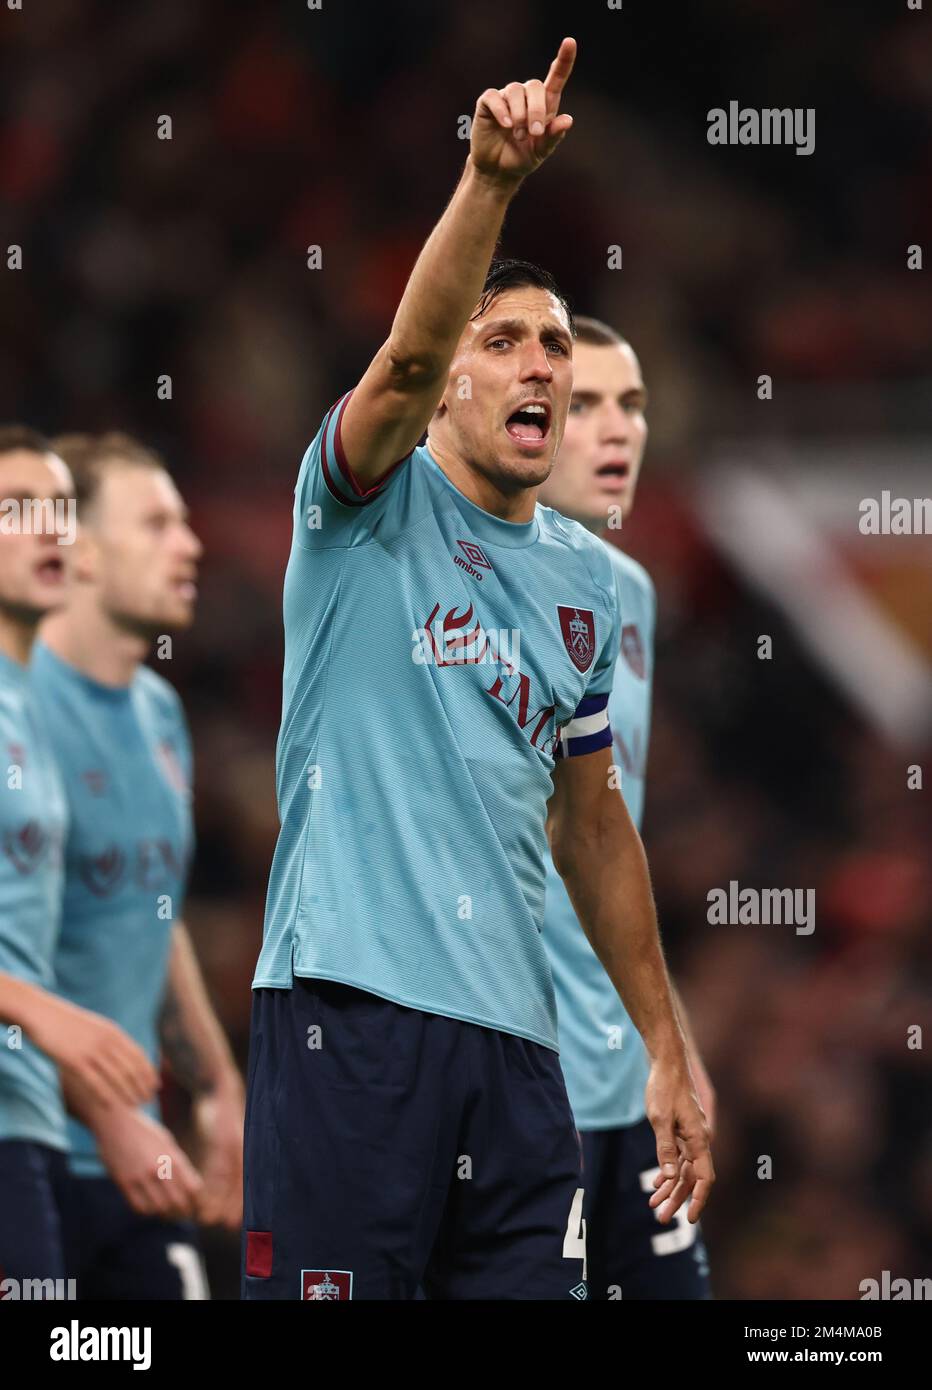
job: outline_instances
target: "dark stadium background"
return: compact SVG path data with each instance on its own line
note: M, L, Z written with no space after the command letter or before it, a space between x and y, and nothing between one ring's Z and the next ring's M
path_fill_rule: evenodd
M87 0L25 1L23 12L0 11L0 244L23 246L24 269L1 272L0 417L54 430L128 428L167 454L206 546L199 617L166 672L184 694L196 743L199 848L187 914L221 1016L244 1062L251 980L276 829L273 768L280 699L280 587L289 544L291 491L301 455L331 401L352 384L386 334L408 270L453 187L467 150L456 129L484 87L543 74L562 35L573 33L581 49L565 103L577 125L551 164L526 185L509 216L501 249L548 265L580 310L615 323L636 345L651 393L646 477L625 543L655 577L661 613L645 832L666 943L719 1093L718 1183L705 1225L719 1298L858 1298L861 1279L932 1274L932 1170L929 790L907 790L907 765L932 778L926 690L932 661L932 539L859 535L858 497L929 490L932 431L932 8L784 0L708 0L701 5L508 2L232 5L203 0L108 4ZM858 630L856 680L846 688L778 582L752 582L754 551L771 540L766 502L716 526L721 500L751 475L792 506L794 523L817 520L817 555L833 554L914 675L913 695L901 703L884 640ZM708 145L706 111L734 98L744 105L816 108L816 153ZM815 888L818 921L811 937L784 926L709 926L705 894L733 879L743 886ZM208 1237L214 1296L237 1296L236 1241ZM824 583L819 560L797 573L804 600ZM922 245L928 268L907 271L907 245ZM323 270L306 269L306 248L323 246ZM925 1048L906 1048L912 1024L925 1025ZM157 117L172 116L172 141L156 139ZM773 659L757 660L759 635L773 637ZM611 244L623 248L623 270L606 269ZM172 375L172 400L156 398L160 374ZM773 376L773 400L758 399L760 374ZM772 1156L773 1177L757 1178L760 1155Z

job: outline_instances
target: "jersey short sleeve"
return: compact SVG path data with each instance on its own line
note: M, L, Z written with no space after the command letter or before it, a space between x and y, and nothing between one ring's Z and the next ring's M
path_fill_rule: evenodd
M194 771L194 762L192 741L186 713L181 699L173 688L169 686L169 728L174 737L176 750L184 781L189 793L193 793Z
M619 646L622 622L618 590L612 575L605 589L607 619L603 624L603 640L593 663L586 691L571 720L563 726L555 754L562 758L577 756L612 747L612 735L608 709Z
M649 670L653 671L653 651L655 638L657 602L655 586L647 571L641 571L645 621L645 640L647 651L649 655ZM621 590L619 585L619 603L621 607Z
M372 486L365 488L355 476L346 458L341 435L342 418L353 391L348 391L332 406L303 458L295 491L294 534L297 543L308 550L347 547L368 539L377 520L384 514L385 503L395 477L412 456L414 449L397 462Z
M176 793L180 794L183 808L185 885L195 851L195 833L193 811L194 758L192 741L186 713L181 699L174 687L167 682L163 682L161 692L165 701L161 708L164 720L159 746L164 768Z

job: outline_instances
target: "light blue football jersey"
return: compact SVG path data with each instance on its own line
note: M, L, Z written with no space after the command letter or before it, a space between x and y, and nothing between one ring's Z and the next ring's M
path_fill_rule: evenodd
M644 1045L577 919L562 879L549 859L543 938L550 957L558 1007L561 1062L577 1127L582 1131L615 1128L634 1124L645 1116L644 1090L650 1066ZM655 610L654 588L644 568L610 543L600 542L611 558L616 581L621 619L620 649L609 702L615 765L620 769L620 788L633 822L640 828L643 810L650 716Z
M281 830L271 870L264 936L253 987L289 988L293 975L336 980L414 1008L487 1026L556 1048L556 1011L548 961L541 939L545 881L546 813L556 756L571 756L611 744L606 705L620 635L612 567L604 545L579 526L540 506L527 524L509 523L473 505L446 477L426 446L416 448L374 487L363 492L348 468L338 430L347 395L333 407L303 460L295 493L293 541L284 590L285 657L282 725L277 748L277 788Z
M60 922L63 881L63 844L67 820L65 796L48 741L32 697L27 669L0 653L0 736L3 758L0 769L0 971L47 990L53 989L53 958ZM0 1140L26 1140L61 1150L67 1147L65 1115L57 1067L27 1039L18 1025L0 1022Z
M64 780L70 815L66 848L62 925L54 966L59 990L67 999L114 1020L142 1047L156 1066L159 1061L158 1022L164 996L173 922L182 918L185 884L193 845L190 741L181 702L173 687L149 667L140 667L127 687L111 687L93 680L60 659L40 642L35 647L31 668L34 687ZM91 1131L70 1119L71 1170L82 1177L105 1173ZM149 1113L159 1116L157 1102L150 1103Z

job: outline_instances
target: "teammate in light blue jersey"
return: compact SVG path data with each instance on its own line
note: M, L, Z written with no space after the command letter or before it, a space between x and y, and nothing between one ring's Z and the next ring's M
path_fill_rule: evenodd
M35 698L44 715L73 806L72 827L67 839L67 877L64 885L63 924L57 945L55 972L60 992L119 1022L153 1060L158 1060L159 1018L166 982L174 911L182 908L193 833L190 805L191 754L187 727L177 694L162 676L142 666L127 685L112 685L95 679L59 657L40 639L31 662ZM94 1133L74 1118L69 1123L70 1172L101 1177L106 1171ZM159 1116L158 1101L152 1100L146 1113Z
M21 426L0 429L0 492L4 514L0 535L0 804L0 1298L26 1297L21 1281L38 1281L39 1296L62 1296L55 1282L64 1278L63 1252L53 1181L67 1147L66 1121L59 1066L82 1083L98 1104L140 1100L152 1092L156 1075L137 1046L109 1022L54 996L53 957L60 922L63 879L62 850L68 822L63 786L28 682L28 659L39 620L65 599L68 522L74 508L72 479L65 465L41 436Z
M583 1139L590 1296L597 1298L671 1299L709 1297L707 1262L698 1229L682 1219L667 1233L659 1227L642 1199L657 1174L652 1131L645 1112L645 1089L650 1069L649 1056L610 979L583 932L564 885L551 860L548 870L543 939L550 958L558 1007L561 1060L574 1115ZM564 438L554 471L541 490L543 501L597 531L619 526L631 511L647 436L646 395L639 362L631 346L605 323L578 317L573 391ZM654 644L655 593L645 569L606 538L605 551L613 566L621 618L620 649L608 705L620 788L633 822L640 828L644 802ZM714 1118L714 1094L687 1027L691 1068L710 1126Z
M205 1146L198 1174L153 1105L143 1112L127 1107L96 1117L92 1127L71 1123L69 1173L59 1189L69 1275L77 1280L77 1298L166 1299L206 1296L192 1222L220 1220L237 1229L241 1219L241 1085L227 1045L209 1004L182 918L187 875L193 849L191 748L182 703L165 676L142 664L153 642L170 671L171 632L193 622L200 543L189 526L184 504L160 457L127 435L65 436L54 444L75 475L81 528L75 559L75 583L66 605L45 622L32 661L33 684L53 741L69 804L70 826L66 844L63 919L55 971L62 994L117 1021L157 1064L162 1044L179 1079L193 1091L195 1119Z
M656 1126L666 1181L651 1198L668 1219L689 1195L695 1220L713 1181L710 1154L661 955L643 850L620 798L609 790L612 743L606 709L620 633L611 559L587 530L535 504L561 439L572 384L573 316L550 276L523 261L490 264L507 206L521 184L558 146L571 122L557 111L576 47L565 39L547 79L484 92L473 119L470 156L456 192L416 263L387 340L356 387L332 405L298 471L284 603L286 662L277 773L281 831L273 863L254 995L246 1142L245 1297L258 1299L411 1298L580 1298L586 1296L577 1141L558 1063L555 1001L542 936L548 815L555 855L591 932L655 1051ZM621 888L610 898L598 891L603 877Z

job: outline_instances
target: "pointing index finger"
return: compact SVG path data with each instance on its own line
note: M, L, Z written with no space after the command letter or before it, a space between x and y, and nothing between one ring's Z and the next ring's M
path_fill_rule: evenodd
M544 87L548 95L555 98L559 98L572 72L576 57L577 47L575 39L567 37L562 42L556 56L551 65Z

